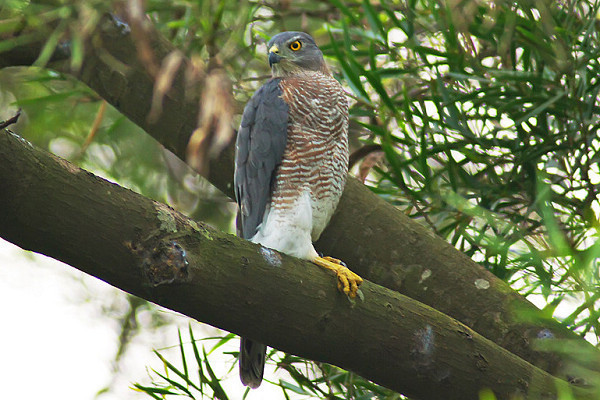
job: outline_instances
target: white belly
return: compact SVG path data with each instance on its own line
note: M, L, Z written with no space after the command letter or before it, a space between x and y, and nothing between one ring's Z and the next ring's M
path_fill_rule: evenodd
M284 209L270 207L265 211L265 215L262 223L259 227L258 231L251 241L295 257L312 260L319 256L318 255L312 244L313 226L322 225L318 233L319 235L327 223L327 220L323 221L324 214L319 208L315 209L316 213L313 213L313 205L308 191L298 197L291 207L287 207ZM314 217L317 217L318 221L313 221Z

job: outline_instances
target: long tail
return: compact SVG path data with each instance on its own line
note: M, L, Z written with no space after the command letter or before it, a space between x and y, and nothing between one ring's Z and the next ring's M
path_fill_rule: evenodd
M262 344L243 337L242 336L240 344L239 371L241 380L243 384L254 389L260 386L263 376L266 353L266 346Z

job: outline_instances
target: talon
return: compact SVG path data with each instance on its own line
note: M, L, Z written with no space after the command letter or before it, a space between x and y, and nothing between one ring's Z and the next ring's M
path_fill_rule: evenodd
M334 271L337 276L337 289L351 298L356 297L358 290L358 286L363 282L362 278L347 268L343 262L337 259L330 257L319 257L312 261L322 267Z
M341 285L343 289L341 290L347 295L348 295L350 291L350 286L348 280L345 276L339 274L339 271L338 273L338 286L340 286Z

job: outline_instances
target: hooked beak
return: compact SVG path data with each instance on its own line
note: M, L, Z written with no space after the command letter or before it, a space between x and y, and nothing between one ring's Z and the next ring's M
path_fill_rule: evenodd
M270 67L274 66L272 65L278 63L279 63L282 57L278 54L279 52L277 45L273 45L269 50L269 56L268 58Z

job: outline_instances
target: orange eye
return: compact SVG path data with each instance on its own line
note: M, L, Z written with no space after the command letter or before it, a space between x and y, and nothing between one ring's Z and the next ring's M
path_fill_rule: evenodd
M293 42L289 45L290 50L297 51L301 49L302 45L302 44L299 40L297 40Z

